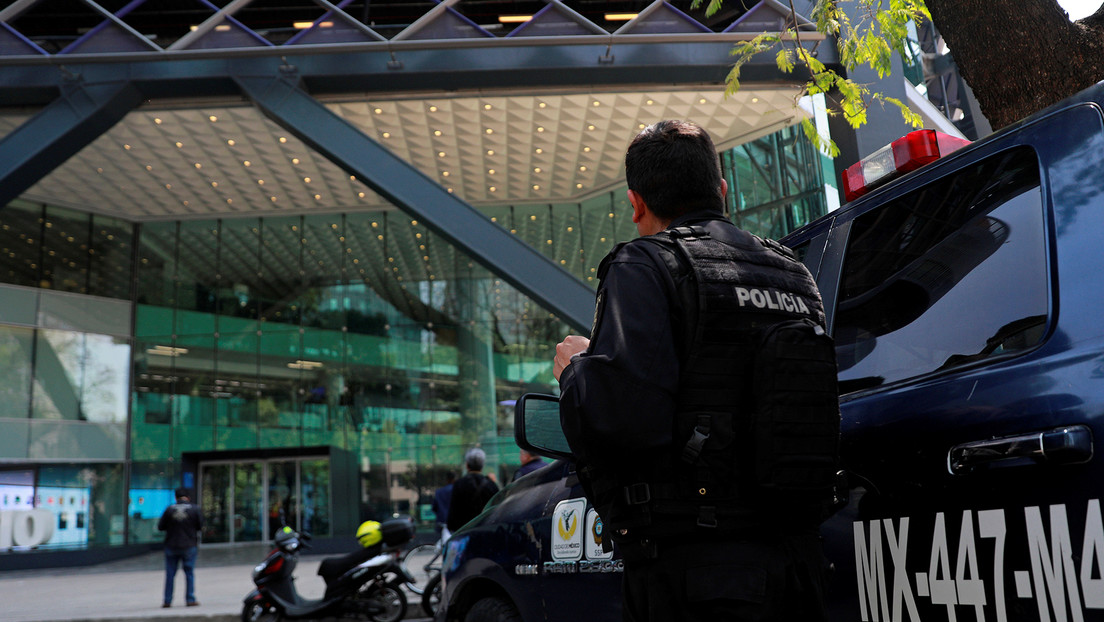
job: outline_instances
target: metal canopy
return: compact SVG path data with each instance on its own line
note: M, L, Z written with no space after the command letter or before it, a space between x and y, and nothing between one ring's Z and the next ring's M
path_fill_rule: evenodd
M72 82L63 86L61 97L0 141L0 206L6 205L44 176L67 160L110 128L141 103L141 96L132 84L126 82L89 85Z
M105 21L54 53L19 33L19 15L41 4L36 0L21 0L0 11L6 44L0 39L0 206L16 197L136 221L372 211L397 207L417 218L494 272L580 329L589 327L594 292L569 271L583 249L578 225L572 235L552 236L550 227L561 219L557 205L585 202L621 184L623 149L638 128L661 118L689 118L707 127L722 150L796 123L803 114L792 102L793 77L778 72L771 58L742 68L743 91L729 100L722 96L732 45L753 33L709 31L659 1L618 34L605 33L560 2L552 0L540 20L510 36L492 36L458 12L463 3L447 0L390 41L328 2L320 4L327 12L303 33L274 44L242 23L249 0L235 0L174 41L149 39L127 8L111 14L97 7L93 17ZM505 224L521 205L547 207L548 216L527 215L538 227ZM585 246L612 244L603 231ZM572 33L564 36L529 36L537 32ZM801 38L814 46L815 32Z
M241 88L266 115L345 170L361 179L375 191L410 215L423 219L428 227L452 243L464 249L481 264L576 327L587 327L593 312L593 290L460 199L359 131L298 88L292 75L273 78L237 78Z

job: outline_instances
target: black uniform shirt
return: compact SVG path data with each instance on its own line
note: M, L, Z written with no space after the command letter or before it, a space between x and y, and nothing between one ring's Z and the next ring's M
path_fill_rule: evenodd
M606 259L598 296L590 346L567 366L560 377L562 425L572 450L582 463L623 471L672 445L672 421L676 410L679 375L678 350L683 312L677 286L663 262L673 260L657 245L638 239L614 248ZM703 226L713 237L740 245L756 245L752 237L718 214L698 212L678 217L668 228L694 224Z

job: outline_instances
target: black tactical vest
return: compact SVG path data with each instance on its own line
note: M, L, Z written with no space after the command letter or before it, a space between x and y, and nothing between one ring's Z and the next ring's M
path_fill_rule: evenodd
M640 239L658 245L677 286L685 317L679 318L680 390L674 428L675 445L666 456L648 456L639 482L628 483L585 469L580 473L615 540L634 541L641 537L684 534L700 530L738 530L786 524L817 524L833 492L837 467L839 424L834 347L823 329L825 319L820 295L809 272L784 246L756 238L756 248L742 248L711 238L703 228L694 226L669 230Z

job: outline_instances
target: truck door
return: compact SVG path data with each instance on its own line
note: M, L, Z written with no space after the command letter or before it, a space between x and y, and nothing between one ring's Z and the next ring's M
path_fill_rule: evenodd
M1027 125L872 197L871 207L839 215L827 248L843 249L833 289L832 325L839 360L844 464L851 478L851 504L824 525L826 549L837 569L832 585L833 619L840 620L1104 620L1104 530L1099 502L1104 471L1092 440L1104 438L1104 323L1066 301L1099 310L1100 255L1104 138L1099 108L1080 104ZM821 269L821 283L832 282L827 255ZM1092 257L1085 227L1092 227L1097 251Z

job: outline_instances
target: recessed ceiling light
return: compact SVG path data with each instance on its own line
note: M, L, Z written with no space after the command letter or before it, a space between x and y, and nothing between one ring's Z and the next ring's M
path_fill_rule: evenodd
M208 119L212 122L217 122L217 116L213 115L210 115Z
M228 138L227 143L229 146L233 146L235 145L235 141L233 139L229 139Z
M278 138L280 143L285 143L287 142L287 138L282 136Z

